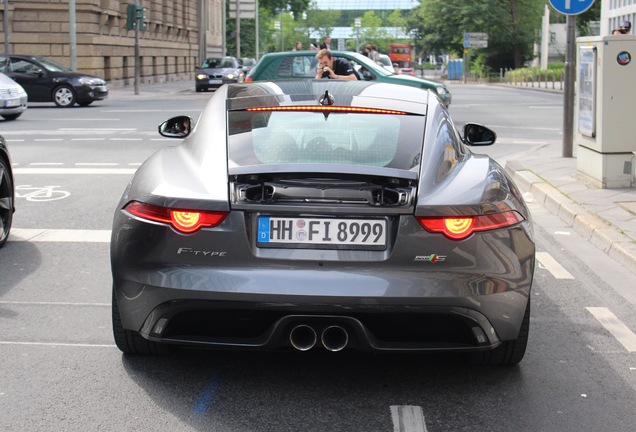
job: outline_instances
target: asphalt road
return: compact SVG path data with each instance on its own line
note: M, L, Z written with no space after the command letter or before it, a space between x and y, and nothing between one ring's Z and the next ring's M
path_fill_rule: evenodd
M539 258L532 295L533 303L529 349L520 366L509 369L469 366L461 358L445 355L371 355L353 352L272 353L186 350L170 357L125 357L115 348L111 334L110 305L111 288L108 233L119 196L136 167L158 148L179 143L159 137L155 127L165 118L182 113L196 117L210 95L190 92L168 97L112 99L83 108L61 109L42 104L32 107L16 122L0 122L0 133L7 138L16 171L17 207L12 238L0 252L0 355L3 370L0 382L0 430L5 431L373 431L632 431L636 422L636 348L632 339L636 326L636 280L632 275L539 206L531 202ZM498 144L484 150L503 163L537 146L560 141L562 96L526 90L454 85L452 111L458 128L471 119L491 126L498 132Z

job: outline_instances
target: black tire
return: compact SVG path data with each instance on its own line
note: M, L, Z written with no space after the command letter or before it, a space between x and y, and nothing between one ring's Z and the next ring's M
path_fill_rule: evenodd
M121 320L114 288L113 287L112 306L112 315L113 333L116 345L124 354L156 355L167 354L172 351L172 346L161 344L147 340L141 336L136 332L124 329Z
M513 366L518 364L523 358L525 354L529 335L530 319L530 298L528 298L528 302L519 333L517 339L503 342L500 346L493 350L484 352L475 353L471 358L471 362L475 364L497 366Z
M14 189L13 180L7 163L4 159L0 157L0 248L6 243L11 229L14 206Z
M77 102L79 106L84 107L86 107L92 104L94 102L92 101L80 101L82 102Z
M76 96L75 92L71 86L65 85L61 85L53 90L53 100L58 107L66 108L71 107L75 104L76 100Z
M20 117L22 113L19 113L15 114L7 114L1 116L6 120L14 120Z

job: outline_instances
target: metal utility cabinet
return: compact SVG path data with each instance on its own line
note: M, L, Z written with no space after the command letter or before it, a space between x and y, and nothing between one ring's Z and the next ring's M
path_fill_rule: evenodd
M623 188L636 186L635 174L636 160L636 57L636 35L613 35L609 36L582 37L577 39L577 76L575 108L574 137L577 148L577 169L600 188Z

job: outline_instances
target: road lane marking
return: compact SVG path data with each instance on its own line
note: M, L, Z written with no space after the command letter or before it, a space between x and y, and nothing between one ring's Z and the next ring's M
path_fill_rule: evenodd
M71 175L75 174L80 175L131 175L135 173L137 169L121 168L16 168L13 174L27 174L34 175L32 174L61 175Z
M120 164L116 163L112 163L106 162L97 163L85 162L87 163L81 162L77 162L79 163L75 163L75 166L117 166Z
M25 306L33 305L38 306L42 305L47 306L80 306L103 307L109 307L112 305L109 303L96 303L74 302L47 302L21 301L0 301L0 305L27 305Z
M110 132L115 131L135 131L138 129L134 128L59 128L58 131L85 131L89 132L102 131L106 131Z
M636 334L635 334L607 308L603 307L585 307L603 326L607 330L626 348L628 352L636 352Z
M536 257L543 266L557 279L574 279L574 276L571 274L552 257L549 253L545 252L536 252Z
M33 162L35 163L30 163L29 166L60 166L64 164L65 163L59 162Z
M421 406L390 406L392 420L394 428L393 432L426 432L427 430Z
M111 230L83 230L61 229L30 229L12 228L9 241L44 242L64 242L97 243L109 243L111 236Z
M0 345L7 345L30 346L37 346L60 347L70 347L93 348L95 347L100 348L114 348L117 346L113 344L93 344L71 343L61 343L39 342L24 342L4 341L0 341Z

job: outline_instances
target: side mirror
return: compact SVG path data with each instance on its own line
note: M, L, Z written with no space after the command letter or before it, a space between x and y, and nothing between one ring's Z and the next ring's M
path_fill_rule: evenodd
M496 133L492 130L480 124L472 123L466 123L463 129L463 142L468 145L483 146L492 145L496 140Z
M159 125L158 130L159 134L165 137L170 138L179 138L181 139L187 137L191 133L193 126L193 120L188 116L178 116L169 119L163 122Z

